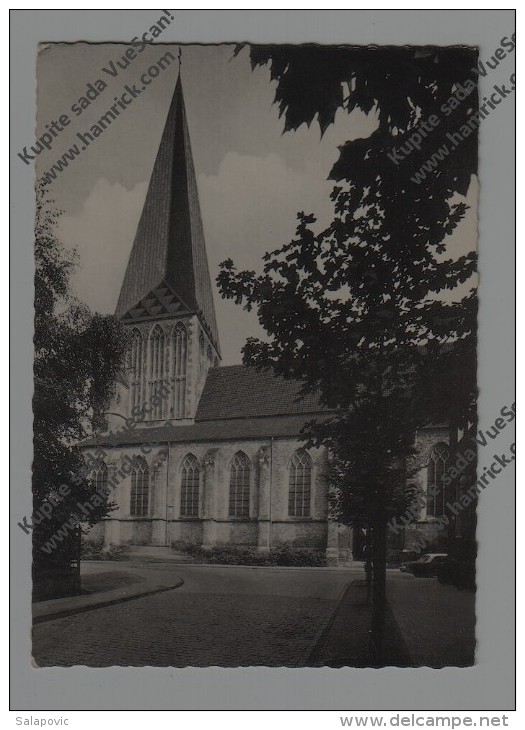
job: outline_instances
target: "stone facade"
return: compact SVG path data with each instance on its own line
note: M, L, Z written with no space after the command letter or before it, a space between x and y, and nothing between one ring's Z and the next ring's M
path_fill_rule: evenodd
M289 515L291 457L303 446L297 438L244 439L219 439L209 442L158 443L153 439L139 444L114 446L103 444L90 452L104 457L108 468L110 499L119 505L102 524L94 527L89 539L98 540L103 538L106 545L146 544L155 545L190 543L210 547L218 545L252 546L262 551L285 544L296 547L325 550L331 561L352 559L352 529L328 520L327 455L325 449L312 449L307 452L311 461L309 514L306 518ZM403 527L402 534L390 537L391 548L412 550L421 540L431 549L442 549L447 539L447 530L442 528L439 516L429 515L424 504L427 485L429 457L436 444L450 444L450 430L444 426L424 429L416 437L417 454L414 458L415 479L423 496L420 516ZM239 452L249 459L249 515L241 517L230 515L230 485L232 460ZM137 456L144 458L148 467L148 515L139 516L130 515L132 477L129 472ZM198 467L198 512L193 516L181 515L182 493L182 463L189 454L195 457Z
M159 444L143 457L143 448L102 446L108 469L108 485L110 489L110 499L119 505L103 523L105 544L143 544L160 545L188 542L209 547L220 544L230 544L257 547L261 552L283 544L298 547L326 550L328 536L326 471L327 465L326 452L322 449L313 449L307 452L311 461L310 507L308 516L297 517L289 515L290 461L301 445L296 439L272 439L263 441L216 441L212 443L193 443ZM230 484L232 459L239 453L245 454L249 461L249 515L241 517L232 516L230 512ZM139 454L146 460L149 475L148 514L141 517L130 515L132 476L125 473ZM182 493L182 462L190 454L196 458L199 468L198 515L189 517L181 515ZM102 526L97 526L91 534L92 539L100 539Z

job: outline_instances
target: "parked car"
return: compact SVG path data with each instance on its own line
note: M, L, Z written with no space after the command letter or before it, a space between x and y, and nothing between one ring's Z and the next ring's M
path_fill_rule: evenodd
M423 556L416 561L411 561L403 564L400 568L401 571L411 573L417 577L432 577L437 575L439 566L446 562L448 555L445 553L430 553Z

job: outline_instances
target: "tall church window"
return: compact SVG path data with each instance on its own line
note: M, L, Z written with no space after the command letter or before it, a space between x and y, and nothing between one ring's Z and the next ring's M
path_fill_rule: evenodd
M135 407L141 407L142 403L143 393L144 363L144 340L140 330L134 329L132 333L130 360L130 415Z
M108 472L107 465L102 460L98 465L93 472L93 482L95 491L102 497L106 500L108 493L108 489L107 485L108 479Z
M438 443L431 451L427 468L427 515L437 517L443 515L445 511L446 496L443 480L447 466L449 454L448 448L445 443Z
M162 386L167 384L169 369L168 359L169 353L164 331L159 325L155 325L149 337L149 382L150 418L153 420L161 420L165 411L165 396L157 399L153 398L158 395L162 395Z
M180 517L198 517L199 513L199 498L200 470L199 463L196 457L192 454L188 454L183 460L181 468L181 494Z
M172 333L172 337L174 357L174 367L172 380L173 392L173 405L172 418L179 419L186 417L186 380L187 376L186 372L187 368L187 331L182 323L178 323L174 328Z
M311 459L308 453L303 449L299 449L294 454L290 462L289 477L289 506L288 510L289 516L298 517L306 517L310 516L311 499Z
M249 517L250 499L250 486L251 464L249 458L242 452L238 452L232 459L230 470L229 514L231 517Z
M130 511L130 516L145 517L149 516L149 472L147 464L143 457L136 457L134 461L134 466L131 472L131 488Z

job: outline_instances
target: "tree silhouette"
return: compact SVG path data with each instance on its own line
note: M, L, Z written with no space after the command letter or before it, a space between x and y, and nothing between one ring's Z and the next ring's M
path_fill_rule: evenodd
M460 422L475 408L475 340L477 304L474 287L461 299L456 290L476 273L475 252L454 259L447 256L446 239L466 214L465 196L478 160L475 132L430 176L417 185L409 179L428 152L417 153L398 167L385 154L401 136L413 133L422 118L437 113L475 66L477 55L472 49L359 48L251 47L252 65L271 63L271 77L277 81L276 98L287 131L317 119L322 133L334 120L337 109L375 111L379 126L372 136L344 144L330 177L342 183L333 189L334 218L328 229L318 232L314 215L301 212L294 240L265 256L263 272L237 271L231 259L223 262L217 281L222 295L255 310L270 341L249 339L243 349L244 364L302 381L304 392L316 391L333 414L310 423L304 434L311 442L328 447L334 458L331 474L338 511L347 522L366 524L372 532L373 565L372 664L381 665L383 657L386 586L386 536L389 517L402 513L414 496L409 465L416 431L439 419ZM477 109L477 92L472 92L435 129L434 144Z
M79 511L77 503L87 501L93 494L93 485L84 467L84 459L76 445L99 425L101 413L108 407L127 344L127 337L122 326L114 317L91 313L89 309L74 298L70 289L70 277L75 264L75 256L64 249L58 238L56 228L60 215L49 199L45 187L37 189L37 208L35 232L35 311L34 346L35 350L33 410L34 416L33 501L33 565L35 573L66 567L78 554L78 531L71 530L50 552L43 549L49 539ZM86 521L93 524L105 516L112 505L105 502L94 507ZM69 494L61 495L58 490L64 484L70 488ZM49 516L42 518L41 505L48 505Z

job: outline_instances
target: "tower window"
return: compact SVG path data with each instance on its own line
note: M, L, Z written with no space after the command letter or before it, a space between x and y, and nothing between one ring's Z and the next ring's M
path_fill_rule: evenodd
M139 329L133 329L129 362L130 378L130 416L135 407L141 407L143 402L144 364L145 358L145 354L144 339Z
M311 493L311 458L305 450L301 449L294 453L290 463L289 478L289 516L298 517L306 517L310 516Z
M166 399L164 395L162 386L167 385L169 370L169 349L167 345L164 330L157 324L151 332L149 339L149 384L150 418L153 420L161 420L167 410L166 405ZM157 396L162 396L159 398L154 398Z
M174 328L172 334L172 338L174 358L172 380L173 400L171 417L177 419L183 419L186 415L186 383L187 375L186 371L187 367L187 331L182 323L178 323Z

